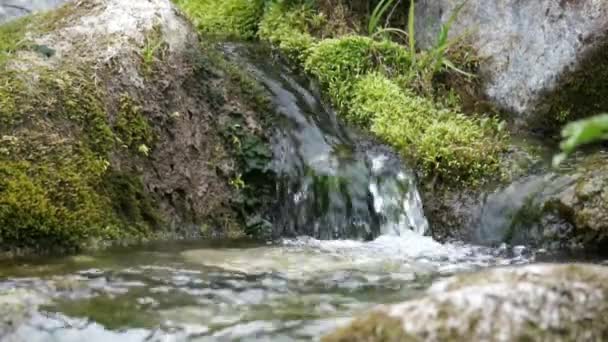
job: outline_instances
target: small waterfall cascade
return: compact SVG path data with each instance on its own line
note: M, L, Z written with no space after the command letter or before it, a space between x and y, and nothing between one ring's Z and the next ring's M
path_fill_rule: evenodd
M309 80L299 76L286 65L265 55L256 53L255 49L241 43L228 43L223 45L224 53L231 59L240 65L268 90L279 121L271 141L274 159L271 167L280 179L278 186L278 205L273 234L277 237L292 237L304 235L324 240L339 239L371 240L381 235L399 236L412 231L422 235L428 230L428 223L423 213L422 202L416 187L413 172L405 168L403 161L387 147L372 141L340 122L333 111L322 101Z

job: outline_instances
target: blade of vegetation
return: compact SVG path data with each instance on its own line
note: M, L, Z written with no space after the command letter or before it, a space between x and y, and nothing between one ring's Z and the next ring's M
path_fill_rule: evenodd
M406 40L409 39L409 34L405 31L401 29L395 28L383 28L379 30L373 35L372 34L372 38L374 38L385 33L393 33L397 35L403 36Z
M603 114L587 119L577 121L569 124L563 129L562 134L564 139L560 145L562 152L554 158L554 165L557 166L571 154L575 150L579 147L594 142L608 139L608 114Z
M436 73L445 63L444 62L445 55L449 48L457 42L461 40L459 39L448 41L449 33L455 21L466 3L465 1L457 6L450 16L447 22L443 24L440 31L438 36L437 43L433 51L435 62L433 69Z
M370 20L368 26L368 32L370 35L374 35L378 29L378 25L380 21L386 12L391 6L395 0L381 0L378 4L374 9L370 17Z
M408 28L409 42L410 54L412 61L412 65L416 65L416 56L415 25L415 5L414 0L410 0L410 5L408 17Z

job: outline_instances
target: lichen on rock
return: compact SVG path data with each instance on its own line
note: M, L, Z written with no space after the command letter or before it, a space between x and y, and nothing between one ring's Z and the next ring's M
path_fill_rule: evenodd
M466 274L440 281L431 287L423 298L395 305L381 306L368 315L356 320L348 326L326 336L322 341L397 341L390 336L397 336L406 341L450 341L454 340L485 341L541 340L562 341L583 340L587 341L604 340L608 335L608 268L594 265L572 264L568 265L537 265L514 268L502 268L471 274Z

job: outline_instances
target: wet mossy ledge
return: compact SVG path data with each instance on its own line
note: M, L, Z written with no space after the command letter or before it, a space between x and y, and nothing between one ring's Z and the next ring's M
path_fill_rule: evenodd
M0 255L63 253L115 244L128 244L157 239L187 238L200 236L237 238L246 236L245 222L254 209L245 210L241 198L245 188L239 181L244 169L240 155L227 143L226 122L236 114L247 122L238 133L243 137L265 138L252 108L264 102L260 95L233 92L235 87L252 92L228 67L201 47L196 33L189 22L177 12L169 1L159 0L138 2L88 0L69 3L55 10L22 18L0 26Z
M186 0L175 1L197 25L201 33L267 41L294 64L320 84L327 98L346 121L370 132L380 140L394 147L419 171L426 183L446 187L478 185L500 178L501 155L506 149L508 139L500 121L483 113L463 113L461 102L452 90L437 81L442 75L426 75L422 61L413 59L406 46L394 42L385 37L370 38L361 34L356 26L345 19L341 22L330 17L337 12L348 11L349 7L339 1L335 1L335 12L324 12L325 1L268 1L262 4L254 1L233 0L216 4L214 11L201 10L211 2ZM246 13L237 9L243 9L247 3L252 6ZM354 13L347 13L343 18L361 16Z

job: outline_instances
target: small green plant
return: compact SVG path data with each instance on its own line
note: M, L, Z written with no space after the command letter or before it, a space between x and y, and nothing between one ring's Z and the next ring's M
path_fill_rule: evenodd
M229 182L231 186L233 186L234 189L239 191L245 189L246 185L246 184L243 179L241 174L236 174Z
M127 94L123 94L119 100L120 107L113 126L118 142L124 147L140 153L147 156L150 151L149 146L153 143L154 135L152 128L142 112L142 108Z
M603 114L594 117L574 122L567 125L562 131L563 140L560 146L562 152L554 157L554 165L557 166L567 158L574 151L581 146L602 140L608 140L608 114Z
M143 71L146 76L152 74L153 68L159 57L159 53L165 44L162 35L159 28L154 28L146 37L145 42L143 48L141 52L142 64Z

